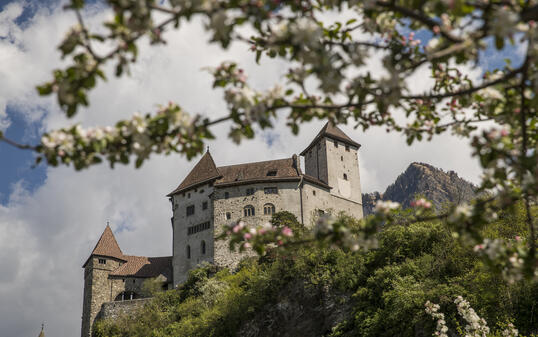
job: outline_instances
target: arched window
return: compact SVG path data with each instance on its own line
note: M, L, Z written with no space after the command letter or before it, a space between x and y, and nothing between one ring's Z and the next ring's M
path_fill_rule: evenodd
M252 205L248 205L244 207L244 216L247 217L251 216L255 216L255 209Z
M124 291L119 294L118 294L114 300L115 301L123 301L137 299L141 297L141 296L136 293L132 291Z
M348 180L347 176L348 175L344 173L343 176L344 180Z
M201 243L201 254L204 255L206 254L206 244L204 240L202 240Z
M264 205L264 215L271 215L275 213L275 206L273 204L269 203L268 203Z
M187 259L190 259L191 257L191 249L190 245L187 245L186 250Z

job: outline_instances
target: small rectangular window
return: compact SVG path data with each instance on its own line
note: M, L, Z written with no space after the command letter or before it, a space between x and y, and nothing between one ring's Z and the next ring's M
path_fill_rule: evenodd
M191 196L190 192L189 194L188 192L187 197L190 198Z
M226 212L226 219L229 220L231 219L231 213L230 212Z
M189 216L193 215L195 212L195 206L193 205L191 205L186 208L186 215Z
M349 145L346 145L345 147L345 151L349 152L350 150L350 149Z
M267 194L278 194L278 190L277 187L267 187L265 188L264 189L264 193Z
M100 263L98 264L106 264L106 259L99 258L98 262Z
M208 202L206 201L202 203L202 209L205 210L208 208Z
M337 148L338 148L338 142L336 141L334 141L334 147Z
M247 196L255 194L254 193L254 188L247 188L246 193Z
M277 174L277 170L271 170L267 172L267 176L276 176Z
M314 196L316 195L316 191L314 190L312 191Z

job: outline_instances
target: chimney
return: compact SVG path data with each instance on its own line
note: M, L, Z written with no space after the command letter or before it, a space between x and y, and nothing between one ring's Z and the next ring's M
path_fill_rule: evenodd
M294 153L292 157L293 161L293 166L296 170L299 176L300 175L301 175L300 161L298 160L298 156L295 154Z

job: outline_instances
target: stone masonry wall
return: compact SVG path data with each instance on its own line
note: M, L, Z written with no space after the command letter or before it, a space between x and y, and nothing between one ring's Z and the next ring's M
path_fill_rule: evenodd
M83 307L82 324L82 337L87 337L91 336L92 326L100 311L103 303L112 301L118 290L116 285L108 278L109 273L120 265L122 262L112 258L106 258L97 256L93 256L89 261L85 268L85 281ZM99 263L99 259L105 259L107 263L103 264Z
M173 284L174 286L185 281L189 271L204 261L211 263L213 262L214 247L213 222L213 206L211 196L213 192L214 188L208 184L206 184L179 194L174 195L172 200L173 214L173 230L174 234L173 243ZM205 222L209 222L209 229L204 230L188 235L188 228ZM187 207L194 204L195 210L194 214L187 216L186 211ZM202 251L202 241L205 242L205 255ZM203 202L207 202L207 209L203 209ZM190 259L188 256L187 249L190 249Z
M333 139L325 138L327 162L328 162L328 184L332 187L331 194L362 204L362 199L358 157L358 148L353 146L347 145L342 142ZM343 176L346 175L347 179Z
M150 298L142 298L144 299L139 299L124 301L120 301L104 303L102 307L101 316L102 319L113 319L111 320L117 319L120 315L131 314L140 309L149 301L152 299Z
M275 205L275 212L288 211L296 215L300 220L300 210L298 181L291 182L272 182L216 188L214 195L214 212L215 234L220 234L226 224L242 219L250 226L256 226L261 225L267 222L271 219L271 215L264 215L264 205L269 203ZM235 268L240 260L246 256L250 255L253 253L240 254L229 250L227 241L215 241L215 255L214 260L216 264L231 268ZM255 216L244 217L244 207L251 204L255 210ZM276 187L278 190L278 194L265 194L264 187ZM247 189L254 188L254 195L246 195ZM231 213L231 219L226 219L226 213ZM225 198L225 192L228 192L228 199Z

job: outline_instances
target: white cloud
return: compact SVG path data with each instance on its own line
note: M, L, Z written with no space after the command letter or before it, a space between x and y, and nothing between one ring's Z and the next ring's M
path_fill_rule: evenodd
M81 267L109 219L113 229L127 227L116 236L122 248L128 254L151 255L167 255L171 253L170 207L165 195L175 187L194 164L179 156L154 157L139 170L121 166L112 171L105 164L79 173L69 168L48 168L46 182L33 193L25 191L22 184L15 184L9 203L0 207L0 296L0 325L5 336L24 336L36 334L42 321L47 321L46 335L62 337L79 335L82 300L83 275ZM286 70L280 62L265 61L262 67L257 67L246 45L236 45L227 51L206 44L208 38L198 21L183 25L181 32L167 32L168 45L151 49L145 44L141 49L139 62L132 68L132 78L111 78L90 94L91 106L85 109L72 121L67 121L51 98L38 98L33 86L50 79L52 69L60 64L58 52L55 47L74 20L74 16L59 9L39 11L23 29L13 23L23 5L16 3L8 6L9 11L0 13L0 32L10 35L10 40L0 40L0 103L11 106L31 123L35 123L45 116L39 126L46 130L63 126L76 121L88 126L110 124L137 111L148 112L155 110L156 104L176 101L187 110L213 117L222 116L226 111L219 91L211 90L211 77L201 68L216 65L222 61L235 59L244 67L257 88L270 87ZM345 132L364 146L359 150L363 191L383 190L412 161L423 161L447 169L454 169L465 177L475 179L478 174L476 163L469 159L466 143L449 136L435 138L433 142L409 148L400 135L387 134L381 129L372 129L365 134L346 125ZM236 146L226 138L226 125L214 130L219 140L210 143L211 151L218 165L286 157L303 149L321 128L323 122L313 122L302 127L300 136L293 136L281 118L270 133L274 146L268 147L263 136ZM87 21L94 24L109 15L94 8ZM0 125L5 107L0 104Z

